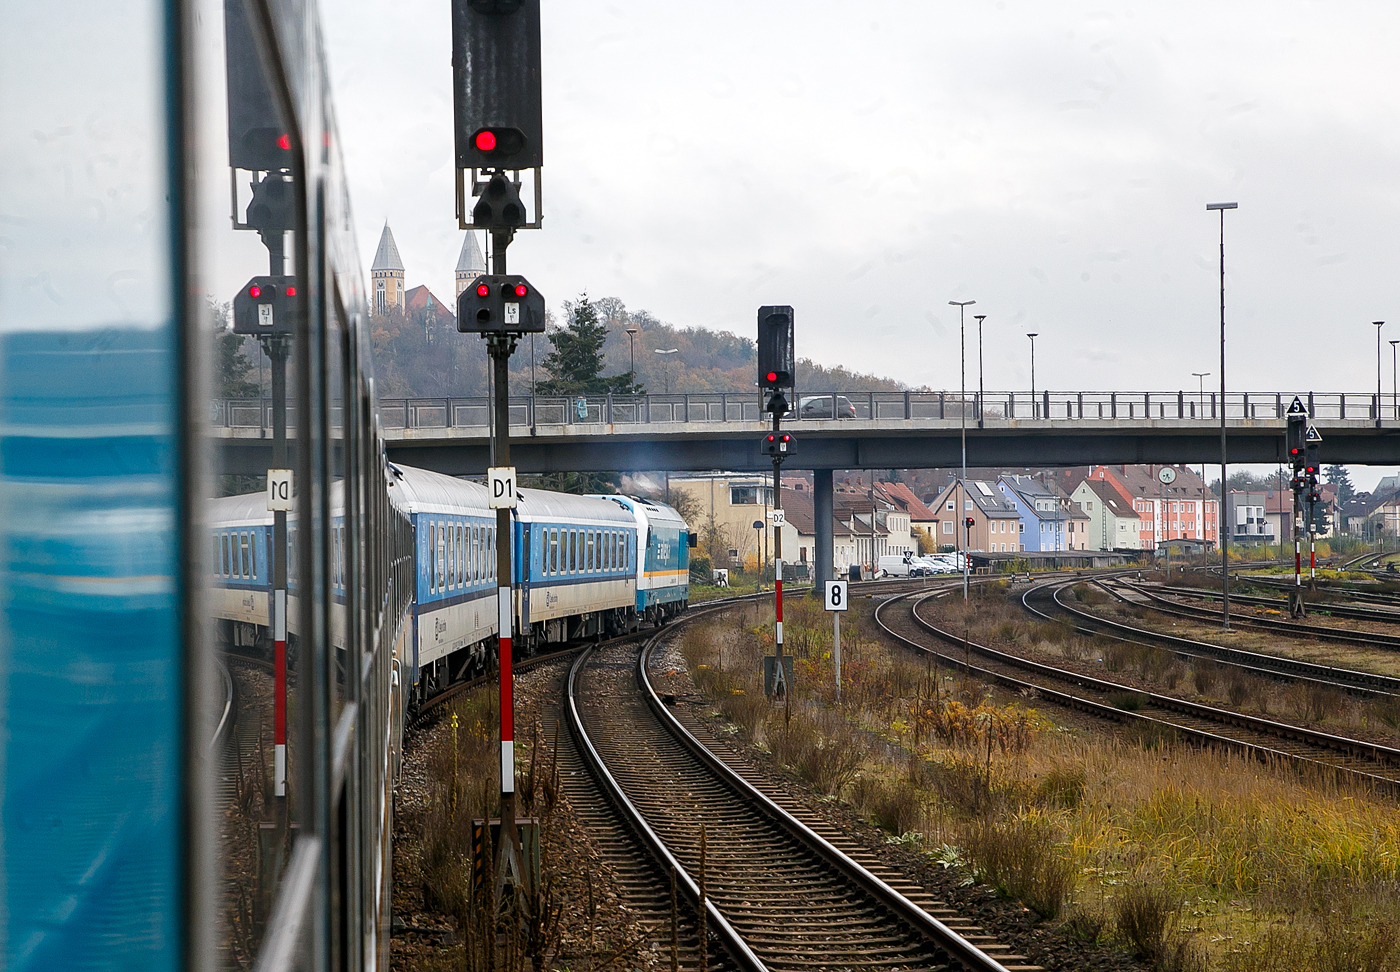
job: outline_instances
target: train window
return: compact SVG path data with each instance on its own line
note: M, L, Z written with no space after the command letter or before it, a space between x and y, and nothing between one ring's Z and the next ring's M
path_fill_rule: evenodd
M254 532L249 534L249 559L251 567L251 575L255 580L258 576L257 566L257 545L256 540L257 534Z
M231 574L234 578L238 578L242 576L241 554L240 550L238 534L232 534L231 539Z
M482 552L484 547L483 527L477 526L472 528L471 567L472 578L474 583L480 583L484 577Z
M595 569L594 556L595 551L594 536L594 531L587 531L585 534L585 570L589 572Z
M438 576L438 591L446 590L446 571L445 567L446 545L446 528L440 524L437 529L437 551L436 556Z
M495 581L495 568L496 570L494 551L495 546L496 532L494 528L488 528L486 536L486 568L487 580Z
M456 529L458 555L456 565L457 586L461 588L465 586L466 576L467 550L465 546L465 531L463 526L459 524Z
M459 558L460 554L458 541L460 536L460 528L449 523L447 530L448 543L447 572L447 589L456 589L457 583Z
M568 544L568 556L567 560L569 573L574 573L577 567L577 540L578 532L572 530L568 532L569 541Z
M219 536L212 536L213 554L212 560L213 568L213 573L217 575L221 573L221 568L219 542Z
M603 556L604 560L603 567L604 570L611 570L613 567L612 531L605 531L603 534Z
M251 568L250 559L248 555L249 547L248 533L244 532L239 534L240 560L240 576L247 578L251 576Z

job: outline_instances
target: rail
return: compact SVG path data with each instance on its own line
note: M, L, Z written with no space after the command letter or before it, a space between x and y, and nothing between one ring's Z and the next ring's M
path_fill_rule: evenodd
M806 390L794 393L789 420L942 421L968 419L969 423L1020 421L1158 421L1219 422L1221 409L1229 421L1283 420L1295 392L1229 392L1221 399L1219 392L1163 391L1007 391L963 394L945 391L859 391ZM765 420L764 400L758 393L681 393L643 395L511 396L510 426L523 429L564 426L757 423ZM491 419L489 397L381 398L380 415L385 430L426 429L487 430ZM1313 421L1400 420L1400 400L1394 393L1299 393ZM210 402L209 423L216 428L271 430L272 398L216 400ZM335 402L331 412L332 428L340 425L341 405ZM288 404L288 428L296 427L295 407Z

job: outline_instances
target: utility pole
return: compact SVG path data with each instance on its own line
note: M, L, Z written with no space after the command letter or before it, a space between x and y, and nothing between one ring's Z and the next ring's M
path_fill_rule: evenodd
M961 397L960 409L961 461L961 477L959 485L959 517L965 516L967 464L966 427L966 380L965 341L965 307L975 304L975 300L967 301L949 301L950 305L959 307L960 315L960 353ZM963 564L963 599L967 602L969 594L969 580L967 548L971 533L963 546L962 554ZM957 536L962 537L962 532L958 531Z
M1224 212L1238 208L1238 202L1207 203L1206 210L1220 212L1220 383L1221 391L1220 414L1221 465L1220 506L1217 516L1217 528L1220 544L1222 571L1223 630L1230 630L1229 605L1229 582L1228 539L1229 527L1227 513L1227 444L1226 421L1226 342Z
M985 428L985 398L983 360L983 323L987 315L983 314L974 315L978 328L978 352L979 374L979 387L977 405L978 428Z

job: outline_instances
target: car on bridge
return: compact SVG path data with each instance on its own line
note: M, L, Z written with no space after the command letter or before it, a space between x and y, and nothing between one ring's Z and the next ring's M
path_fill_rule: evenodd
M856 418L856 409L848 397L840 395L805 396L799 399L797 417L803 419L833 419Z

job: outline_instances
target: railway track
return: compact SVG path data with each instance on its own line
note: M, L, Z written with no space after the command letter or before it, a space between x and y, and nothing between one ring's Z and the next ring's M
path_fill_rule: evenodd
M1400 623L1400 604L1389 608L1358 605L1335 601L1312 600L1307 603L1310 611L1323 612L1334 617L1391 624ZM1288 612L1288 599L1237 593L1232 590L1230 601ZM1180 597L1195 599L1218 598L1219 592L1190 587L1172 586L1160 586L1161 591ZM1400 647L1400 637L1377 635L1378 639L1394 641ZM1300 625L1305 628L1316 626ZM1347 597L1354 596L1348 591ZM1285 587L1291 589L1291 583ZM1258 619L1271 621L1275 619Z
M1270 678L1315 684L1369 698L1383 698L1400 694L1400 679L1372 673L1315 664L1282 656L1247 651L1136 627L1101 617L1065 603L1061 596L1066 585L1053 583L1030 589L1022 597L1023 608L1036 616L1052 622L1066 616L1077 633L1093 635L1105 633L1126 643L1164 648L1185 657L1210 657L1225 665ZM1152 610L1200 620L1200 616L1185 610L1176 612L1153 606ZM1104 589L1121 598L1107 584L1100 584ZM1357 642L1369 646L1372 642Z
M907 597L889 599L874 612L877 623L890 636L921 653L931 653L974 677L1116 722L1150 728L1159 735L1245 753L1267 761L1291 764L1351 780L1392 797L1400 795L1400 750L1195 703L1064 670L996 650L959 637L938 627L920 614L919 608L932 594L910 602ZM949 653L929 640L958 647L956 653ZM975 666L969 659L974 653L979 659ZM897 606L907 609L899 616Z
M705 914L711 955L726 968L786 970L846 969L946 969L977 970L1029 969L1017 956L1004 956L1005 966L838 849L743 779L687 731L655 694L646 675L649 655L662 638L659 634L642 647L614 645L581 652L570 671L566 704L578 751L663 872L676 871L678 888L695 915ZM701 848L701 824L705 829L705 848Z

